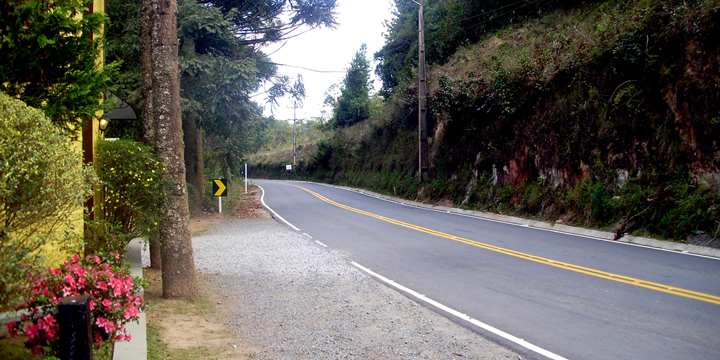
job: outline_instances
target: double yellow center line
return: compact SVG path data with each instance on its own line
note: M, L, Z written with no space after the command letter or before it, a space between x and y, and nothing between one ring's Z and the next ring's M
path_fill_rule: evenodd
M361 210L336 202L322 195L303 187L295 185L291 185L312 195L325 202L340 208L373 218L396 225L443 238L519 258L596 277L662 292L693 299L715 304L720 305L720 296L712 295L639 279L603 271L525 253L480 242L453 235L416 225L397 220Z

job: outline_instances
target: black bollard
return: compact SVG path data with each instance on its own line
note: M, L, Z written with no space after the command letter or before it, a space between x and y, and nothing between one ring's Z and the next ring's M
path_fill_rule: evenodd
M58 321L60 341L59 356L60 360L92 360L92 337L91 320L88 296L78 296L76 297L65 297L58 306Z

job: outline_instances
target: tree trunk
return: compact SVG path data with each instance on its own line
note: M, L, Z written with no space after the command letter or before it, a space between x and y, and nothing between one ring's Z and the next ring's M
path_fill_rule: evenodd
M187 181L197 189L201 196L204 195L203 176L204 176L203 169L204 165L202 151L202 132L197 123L197 117L195 113L190 111L188 115L183 117L183 127L185 147L185 163L187 174ZM195 42L193 38L189 36L183 39L183 44L180 50L183 54L189 58L195 54Z
M141 9L141 54L142 76L142 112L141 116L143 121L143 140L146 145L151 146L156 146L155 134L157 130L157 125L153 110L152 58L152 40L154 35L153 30L153 19L154 7L153 0L142 0Z
M143 0L141 6L141 50L142 80L142 112L141 116L143 121L143 141L145 145L156 147L156 140L155 136L157 129L156 119L153 112L152 62L153 12L154 5L152 0ZM161 239L158 237L150 237L149 242L151 268L159 270L162 269L161 254Z
M204 182L204 161L203 138L203 127L198 127L197 135L196 139L197 157L197 180L200 187L199 189L202 199L205 193Z
M185 163L187 174L187 181L195 187L202 196L204 191L203 182L202 135L201 130L197 125L194 114L191 113L187 116L183 117L183 128L185 147Z
M154 13L153 29L157 30L157 38L153 37L152 52L153 68L152 78L153 90L153 106L157 121L157 131L156 135L157 151L165 166L165 176L169 183L166 199L166 213L161 225L162 249L162 274L163 298L192 297L196 292L195 268L191 237L188 225L189 218L188 201L185 177L184 154L178 64L178 38L176 24L177 5L175 0L153 0L157 6Z
M155 238L151 238L149 241L150 261L150 268L157 270L162 270L162 239L159 237Z

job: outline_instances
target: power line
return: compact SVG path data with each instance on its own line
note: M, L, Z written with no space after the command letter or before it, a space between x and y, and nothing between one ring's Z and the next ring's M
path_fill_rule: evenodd
M523 3L527 0L521 0L494 9L483 12L480 14L468 17L454 22L454 23L458 23L462 22L476 18L486 16L490 16L499 11L512 6L516 5L520 3ZM523 5L522 5L511 10L512 11L514 11L525 6L530 5L527 3Z
M269 64L279 66L289 67L301 69L308 71L319 73L344 73L347 71L342 71L324 70L320 70L312 69L304 67L293 65L284 64L272 62L266 62Z
M511 14L520 9L540 2L540 0L536 0L531 2L527 2L521 5L504 12L497 14L492 17L463 28L454 32L450 37L453 37L460 33L468 30L473 29L486 24L492 21L495 21L507 15ZM501 9L506 8L509 6L517 4L524 1L519 1L490 11L486 13L464 19L452 23L455 24L475 18L475 17L486 16L489 14L494 13Z

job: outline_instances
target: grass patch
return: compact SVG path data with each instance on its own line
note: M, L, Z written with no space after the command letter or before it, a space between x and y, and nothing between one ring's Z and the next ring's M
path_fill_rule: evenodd
M241 340L235 335L231 326L224 323L231 316L221 306L221 302L211 288L212 280L208 275L198 274L198 295L188 300L162 298L161 271L145 269L145 277L148 282L148 286L145 290L145 295L148 306L146 310L147 320L148 359L177 359L181 360L190 359L236 359L245 360L250 359Z

